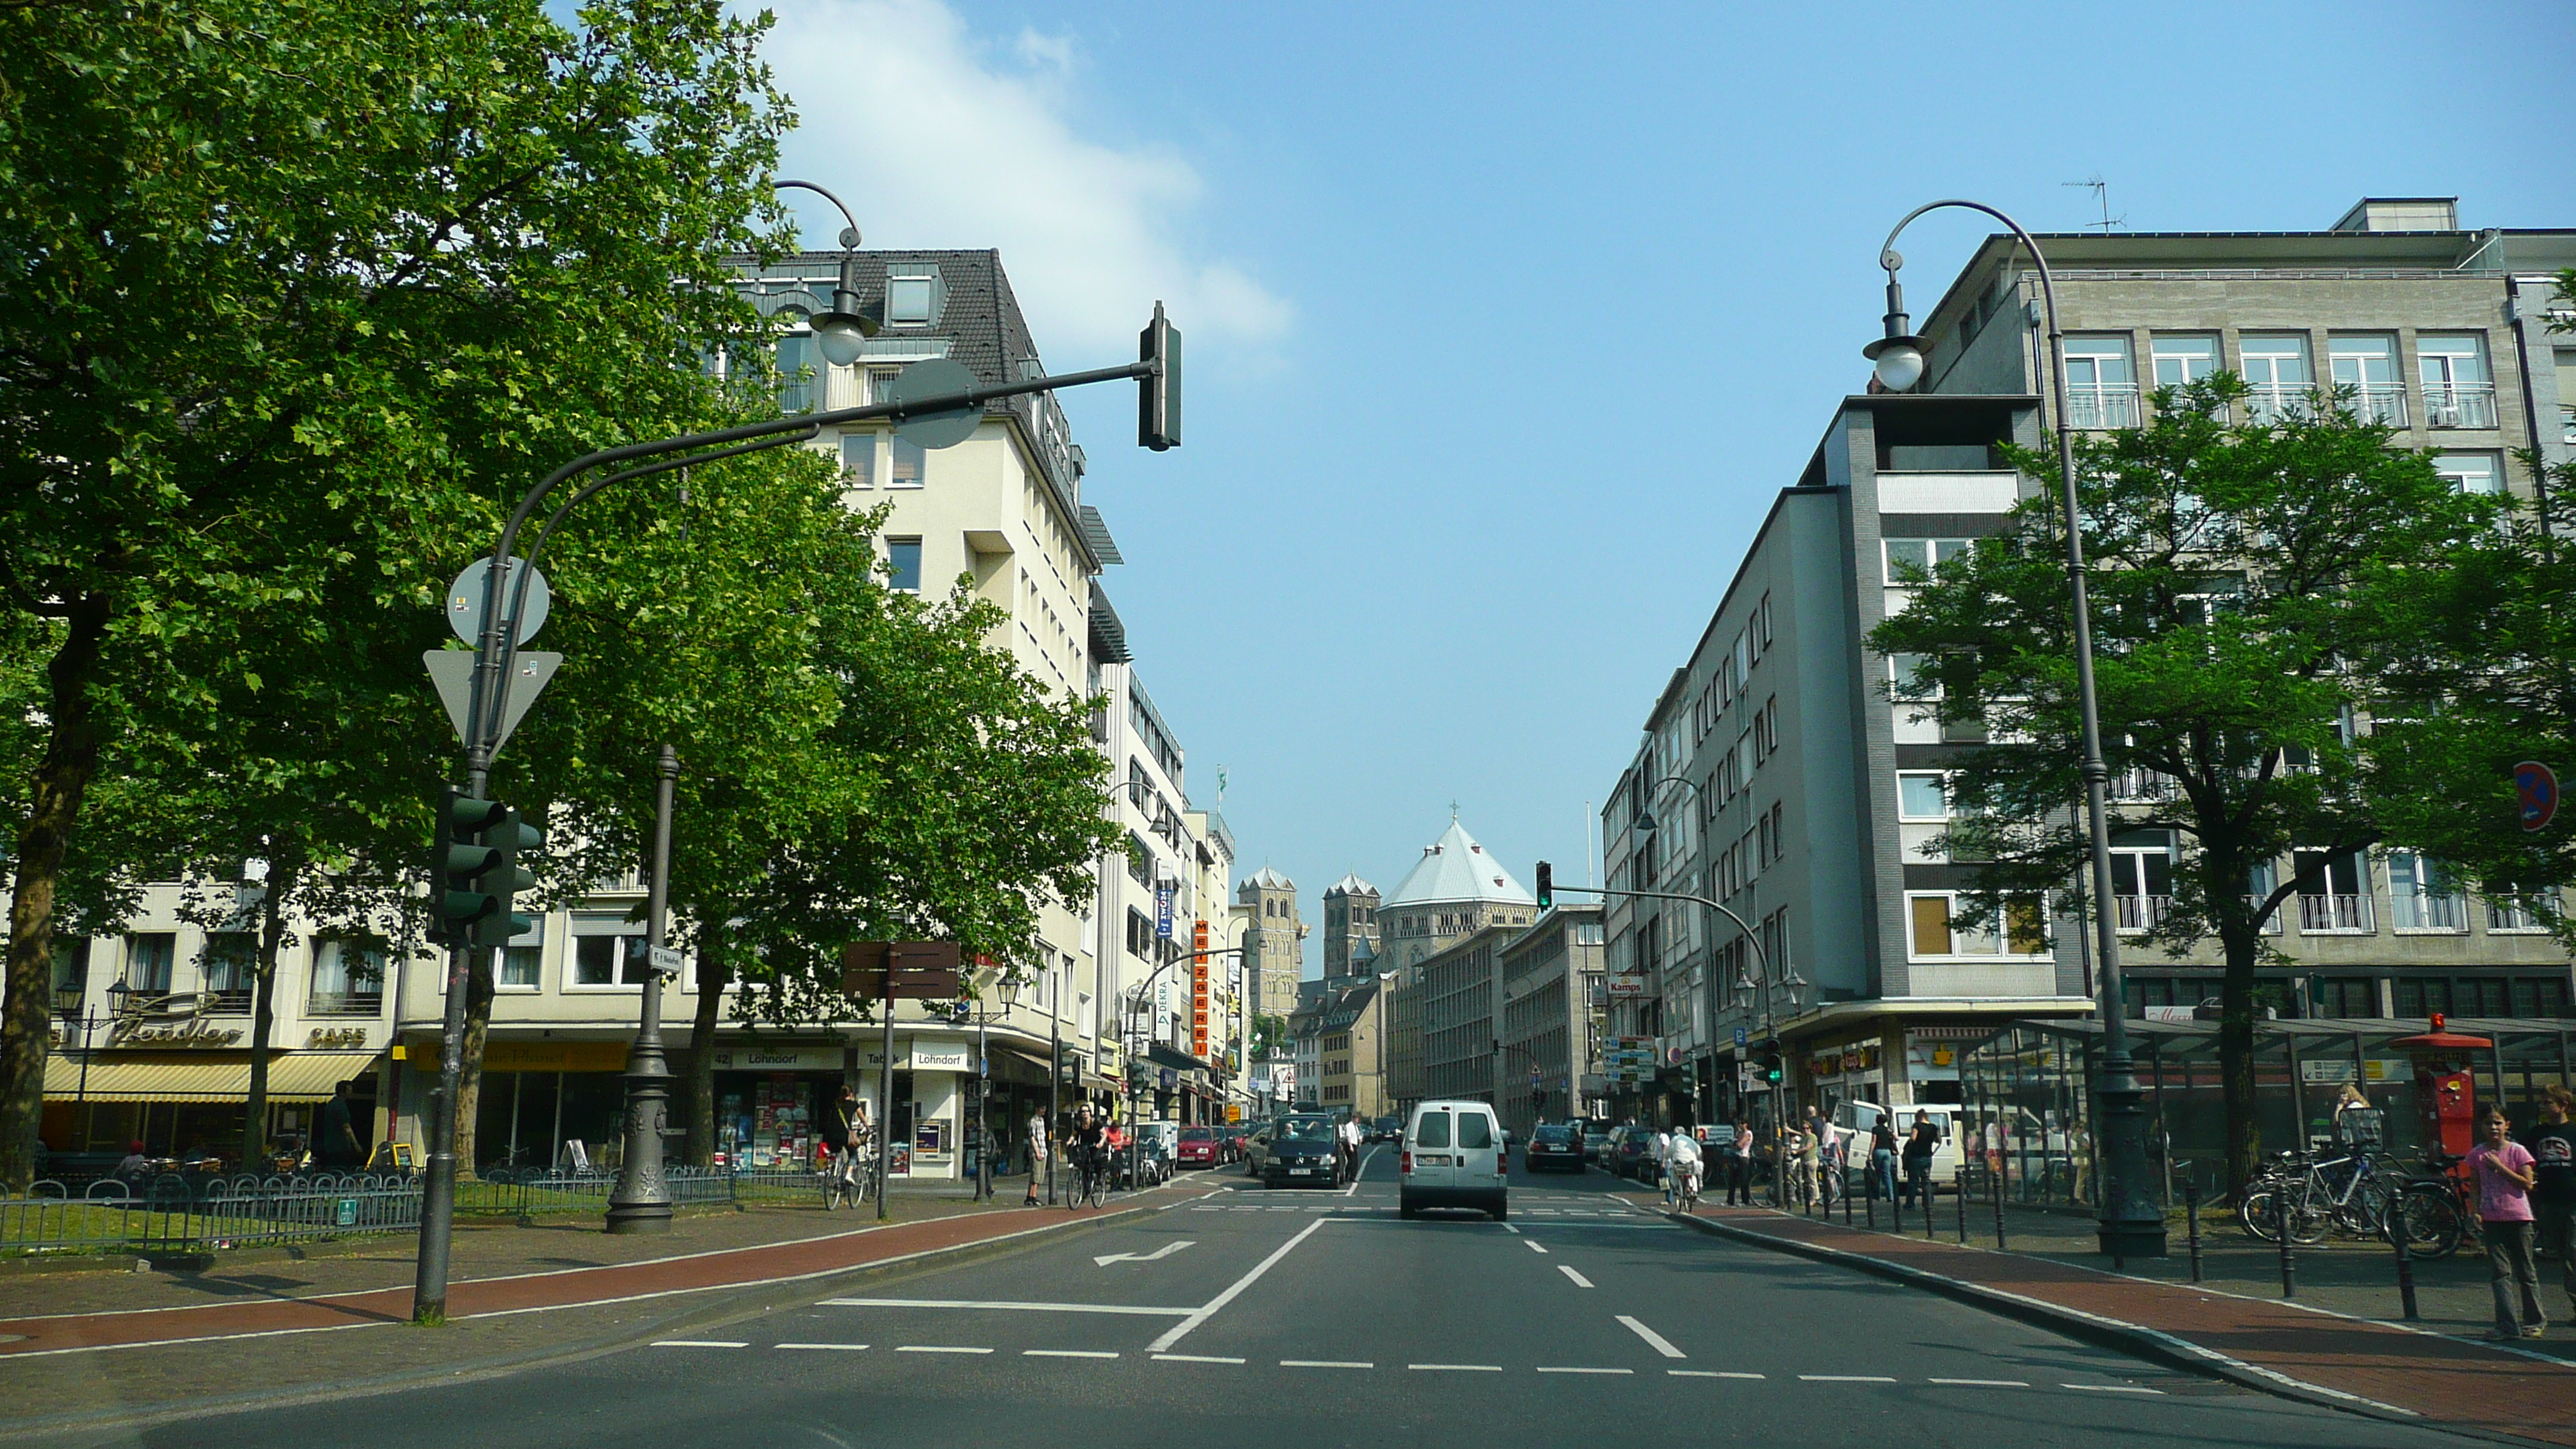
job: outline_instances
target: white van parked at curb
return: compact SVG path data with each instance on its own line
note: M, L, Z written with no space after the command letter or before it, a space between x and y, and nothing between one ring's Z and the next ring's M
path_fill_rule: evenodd
M1508 1154L1504 1132L1490 1104L1478 1101L1432 1101L1415 1106L1403 1134L1399 1202L1400 1218L1414 1219L1422 1208L1456 1207L1485 1211L1498 1221L1507 1218Z

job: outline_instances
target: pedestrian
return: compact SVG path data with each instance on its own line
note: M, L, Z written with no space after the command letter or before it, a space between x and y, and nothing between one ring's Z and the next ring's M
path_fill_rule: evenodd
M1870 1167L1876 1181L1878 1196L1894 1205L1898 1200L1897 1163L1899 1146L1890 1115L1882 1111L1877 1117L1871 1133Z
M2546 1088L2542 1123L2525 1136L2524 1144L2534 1157L2535 1185L2530 1193L2541 1251L2559 1260L2563 1287L2569 1296L2571 1317L2576 1317L2576 1120L2576 1096L2562 1085Z
M151 1165L145 1154L146 1144L140 1139L129 1142L129 1151L119 1162L113 1175L127 1186L129 1197L147 1184L151 1174Z
M1669 1129L1659 1128L1654 1138L1653 1149L1658 1184L1668 1206L1673 1200L1671 1177L1668 1168L1671 1149L1672 1134Z
M1798 1130L1796 1148L1797 1191L1799 1206L1803 1209L1815 1206L1821 1190L1820 1160L1821 1146L1819 1128L1821 1123L1811 1110L1808 1119Z
M1926 1114L1918 1113L1914 1126L1901 1151L1901 1164L1905 1175L1899 1206L1900 1210L1912 1204L1918 1196L1928 1212L1932 1201L1931 1169L1939 1140L1939 1131Z
M355 1133L353 1105L350 1099L350 1083L345 1080L335 1083L332 1097L323 1104L315 1151L317 1167L353 1167L365 1161L365 1154Z
M2489 1106L2483 1119L2484 1140L2471 1150L2467 1160L2477 1189L2477 1207L2489 1261L2496 1318L2492 1339L2540 1338L2547 1322L2538 1299L2536 1270L2533 1259L2534 1214L2529 1195L2535 1183L2533 1153L2511 1138L2509 1123L2501 1106Z
M1026 1125L1030 1174L1024 1205L1031 1207L1039 1206L1038 1185L1049 1156L1046 1116L1043 1107L1033 1109Z
M1755 1144L1749 1120L1740 1118L1734 1126L1732 1140L1729 1145L1728 1177L1726 1205L1752 1206L1751 1189Z

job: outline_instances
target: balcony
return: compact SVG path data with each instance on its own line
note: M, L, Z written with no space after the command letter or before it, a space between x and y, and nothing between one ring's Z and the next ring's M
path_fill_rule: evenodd
M2357 420L2365 423L2401 429L2410 426L2407 393L2402 383L2371 383L2356 385L2348 404L2351 413Z
M2112 777L2108 784L2108 797L2114 803L2154 803L2172 801L2178 794L2173 778L2150 769L2134 769Z
M2363 895L2314 895L2301 894L2299 898L2302 934L2371 934L2374 930L2370 897Z
M2092 430L2134 428L2140 424L2139 391L2132 385L2070 385L2065 396L2069 425L2075 428Z
M2424 385L2427 426L2434 429L2493 429L2498 425L2494 386L2489 383L2428 383Z
M2276 425L2284 421L2308 417L2312 411L2309 390L2305 385L2291 386L2255 386L2246 397L2249 421L2258 426Z
M2458 934L2467 931L2466 903L2460 896L2401 887L2392 894L2392 929L2398 932Z
M2517 898L2487 901L2487 928L2490 934L2542 933L2547 929L2527 903Z
M304 1014L309 1017L352 1017L375 1018L382 1016L383 998L380 990L365 993L315 992L308 996Z
M2126 933L2142 933L2158 925L2172 910L2172 897L2165 895L2118 895L2113 898L2118 931Z

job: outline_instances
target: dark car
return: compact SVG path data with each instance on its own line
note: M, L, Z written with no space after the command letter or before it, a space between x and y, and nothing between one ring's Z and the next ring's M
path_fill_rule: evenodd
M1583 1139L1578 1127L1566 1124L1543 1124L1534 1129L1524 1153L1523 1167L1527 1172L1555 1171L1581 1173L1585 1165Z
M1393 1115L1378 1118L1367 1127L1364 1139L1369 1142L1396 1142L1402 1137L1403 1123L1401 1117Z
M1216 1130L1206 1126L1191 1126L1181 1128L1178 1135L1177 1154L1177 1167L1186 1168L1215 1166L1219 1159L1221 1144Z
M1615 1129L1605 1149L1606 1166L1613 1175L1625 1179L1652 1180L1656 1171L1654 1149L1655 1134L1651 1128L1629 1125Z
M1298 1186L1339 1187L1337 1162L1338 1144L1335 1119L1323 1114L1301 1114L1284 1117L1272 1124L1256 1172L1267 1187Z

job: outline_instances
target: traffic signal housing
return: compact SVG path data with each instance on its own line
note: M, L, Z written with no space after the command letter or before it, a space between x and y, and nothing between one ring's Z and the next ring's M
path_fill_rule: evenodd
M1552 908L1552 865L1543 859L1537 863L1535 874L1535 892L1538 909L1543 912Z
M497 850L483 842L485 833L509 814L505 805L475 798L452 786L443 792L433 853L433 920L430 939L443 946L456 947L471 943L482 922L503 907L492 889L492 874L500 862Z
M1140 333L1140 361L1156 365L1152 373L1140 380L1139 445L1154 451L1167 451L1181 442L1181 336L1167 319L1162 302L1157 301L1150 325Z
M535 927L534 918L515 912L515 894L533 888L537 882L532 872L520 863L521 853L542 847L543 833L523 822L519 811L504 808L501 819L486 830L482 840L497 858L486 885L496 901L496 908L475 925L473 944L484 947L501 947Z

